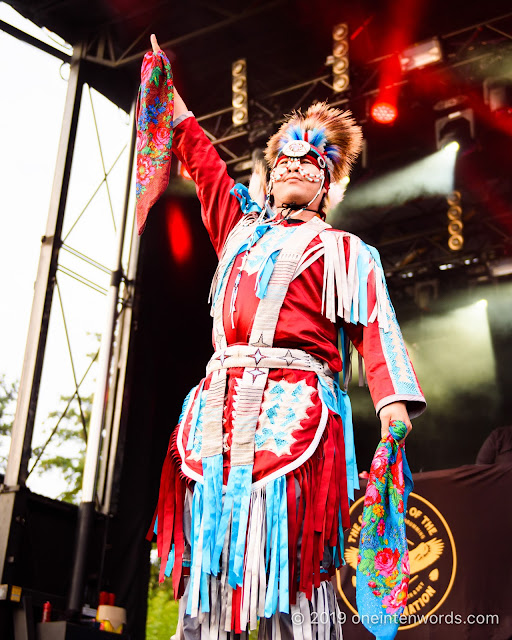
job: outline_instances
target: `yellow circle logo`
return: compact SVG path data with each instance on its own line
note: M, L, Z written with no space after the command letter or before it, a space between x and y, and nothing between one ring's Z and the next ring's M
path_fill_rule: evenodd
M411 570L407 606L403 613L405 622L400 626L399 630L412 628L422 623L440 607L449 595L455 578L457 562L455 542L448 524L443 516L433 504L415 493L411 493L408 499L408 506L405 520ZM357 561L364 497L363 495L350 508L352 526L345 537L345 566L337 572L337 584L339 592L344 602L353 613L357 615L355 590Z

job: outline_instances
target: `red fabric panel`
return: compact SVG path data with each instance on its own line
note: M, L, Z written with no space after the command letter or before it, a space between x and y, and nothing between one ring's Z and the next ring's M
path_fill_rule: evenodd
M287 504L288 526L288 542L289 564L289 590L290 604L296 604L296 582L295 577L297 542L297 510L295 484L295 477L293 473L287 474Z
M179 599L183 593L183 581L181 580L183 556L185 541L183 527L183 514L185 494L185 489L184 484L178 474L176 474L176 508L174 541L175 547L175 559L172 574L172 579L175 599Z
M176 503L176 493L175 495L177 477L174 462L169 452L168 452L162 469L161 484L158 508L157 544L159 557L161 558L161 562L159 576L159 581L161 582L166 578L164 573L168 557L172 544Z
M327 439L324 446L324 458L321 473L321 478L316 496L315 517L315 532L322 532L324 529L324 525L326 517L326 506L328 494L333 488L331 485L331 476L334 460L334 453L335 453L332 430L330 427L327 431Z
M313 473L314 457L306 463L306 473L303 486L304 493L305 509L301 550L301 561L300 590L304 592L309 600L311 599L312 593L313 563L314 533L313 509L312 505L313 485L314 471Z
M242 632L240 622L240 617L241 599L242 591L241 587L237 587L233 592L232 603L232 614L231 629L234 629L235 634L239 634Z

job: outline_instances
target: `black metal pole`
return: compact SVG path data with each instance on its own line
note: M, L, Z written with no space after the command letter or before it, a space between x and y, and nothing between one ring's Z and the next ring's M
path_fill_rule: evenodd
M106 326L103 333L98 366L98 377L89 429L82 487L83 500L79 509L71 588L68 601L68 617L75 618L81 609L86 577L86 561L94 522L100 452L105 413L105 404L110 384L111 359L117 316L119 290L123 273L122 268L122 258L127 219L135 145L135 101L131 110L131 123L130 142L125 203L122 220L118 233L118 241L115 268L111 275L111 280L107 300L107 311Z
M95 510L95 506L94 502L82 502L79 508L78 516L77 531L74 553L74 563L71 586L68 601L68 616L70 619L77 618L81 612L84 587L86 576L88 549L89 550L90 533L94 527Z

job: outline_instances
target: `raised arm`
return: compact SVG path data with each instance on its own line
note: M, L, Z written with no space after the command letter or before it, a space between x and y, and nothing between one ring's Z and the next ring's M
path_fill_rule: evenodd
M184 102L181 97L174 87L174 118L175 120L187 112L187 108ZM153 51L156 55L160 49L157 39L155 34L151 34L150 39Z
M197 194L202 206L202 218L218 255L221 251L227 236L233 227L240 219L242 215L238 202L229 192L234 185L234 180L228 175L226 164L219 156L213 145L201 128L177 91L174 88L174 128L173 151L177 158L181 161L196 184ZM151 45L155 53L161 49L154 34L151 37Z

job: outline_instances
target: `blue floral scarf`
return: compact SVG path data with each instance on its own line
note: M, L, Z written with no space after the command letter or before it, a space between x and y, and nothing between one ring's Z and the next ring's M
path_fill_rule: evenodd
M391 640L395 637L407 599L410 570L404 517L406 513L408 496L413 487L412 477L407 461L403 442L399 444L407 434L406 424L399 420L390 422L390 435L379 443L370 470L365 496L356 579L356 598L361 623L380 640Z

